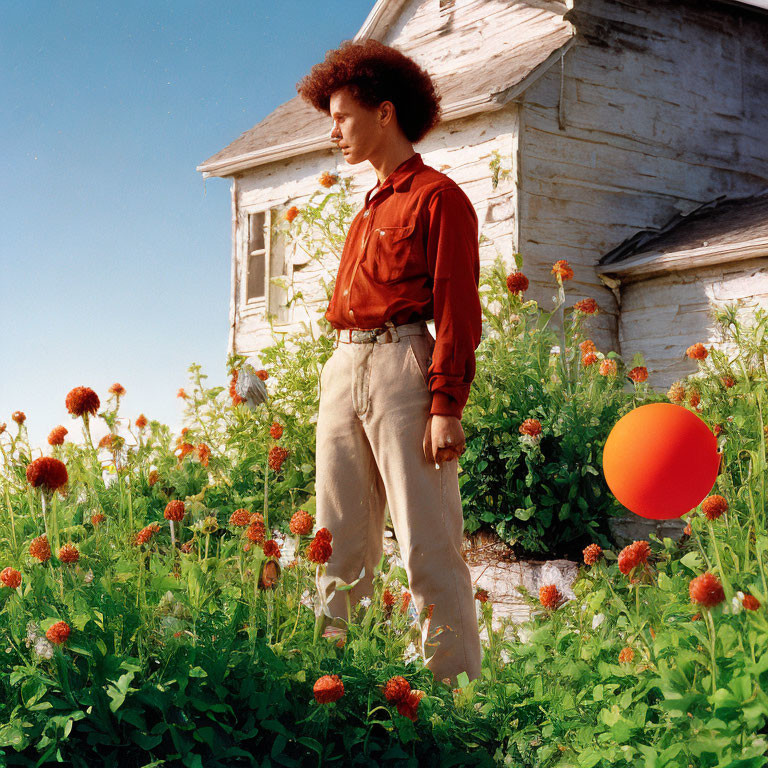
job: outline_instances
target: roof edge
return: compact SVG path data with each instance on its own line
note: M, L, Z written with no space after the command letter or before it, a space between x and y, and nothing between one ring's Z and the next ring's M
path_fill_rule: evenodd
M671 271L681 271L692 268L764 257L768 257L768 237L760 237L738 243L725 244L668 252L648 252L636 255L626 260L607 265L598 270L598 274L612 277L640 279Z

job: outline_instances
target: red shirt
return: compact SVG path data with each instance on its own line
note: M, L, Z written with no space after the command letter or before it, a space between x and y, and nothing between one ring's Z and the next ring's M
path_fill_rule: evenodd
M475 373L475 351L481 339L482 313L478 290L479 274L478 219L473 206L463 190L448 176L425 164L418 151L398 166L378 185L366 193L364 206L351 223L342 254L334 290L325 317L335 329L355 328L368 329L382 327L388 319L397 325L435 318L435 345L428 373L428 383L432 398L430 413L461 417Z

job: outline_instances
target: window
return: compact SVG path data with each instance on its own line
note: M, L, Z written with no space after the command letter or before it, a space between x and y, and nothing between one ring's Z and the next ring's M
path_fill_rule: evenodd
M247 277L246 301L249 302L255 299L264 298L265 294L266 260L265 212L262 211L248 215Z

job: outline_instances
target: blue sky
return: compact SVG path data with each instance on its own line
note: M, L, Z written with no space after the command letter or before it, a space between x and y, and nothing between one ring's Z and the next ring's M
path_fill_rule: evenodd
M204 180L194 168L295 94L295 82L343 40L355 36L374 0L191 2L49 2L11 0L0 7L0 139L3 155L0 188L0 420L15 432L12 411L25 411L31 444L48 452L47 435L59 423L70 429L69 439L82 440L80 425L68 415L64 403L68 391L79 384L94 388L104 403L112 382L127 388L120 413L133 419L141 412L179 430L183 408L176 391L188 383L188 365L200 363L210 385L227 384L226 355L231 243L230 179Z

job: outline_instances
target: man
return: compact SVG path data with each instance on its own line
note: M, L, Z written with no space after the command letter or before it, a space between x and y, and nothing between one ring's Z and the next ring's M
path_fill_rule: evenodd
M322 370L316 453L317 525L331 530L333 550L317 590L332 586L334 577L350 583L366 572L349 594L352 606L364 595L372 595L372 573L382 554L385 505L387 502L417 612L433 604L431 619L422 626L425 664L437 679L456 687L458 673L465 670L470 680L480 677L482 652L470 572L461 555L463 517L458 481L458 457L464 451L465 439L460 420L475 372L475 350L481 338L482 313L479 297L478 219L470 200L452 179L425 164L413 147L439 120L439 97L428 74L402 52L371 39L361 43L345 42L296 85L301 96L333 119L331 136L351 166L369 160L379 181L365 196L364 206L351 223L340 262L334 292L325 315L337 333L334 352ZM347 620L345 594L337 590L328 603L332 616ZM425 323L434 317L436 336L434 340Z

